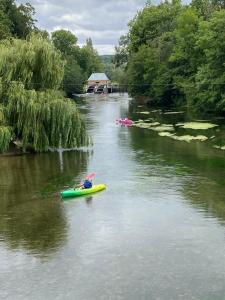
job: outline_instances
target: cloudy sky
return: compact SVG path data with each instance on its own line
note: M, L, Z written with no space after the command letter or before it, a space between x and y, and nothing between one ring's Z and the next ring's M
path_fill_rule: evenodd
M49 30L47 31L52 31L63 28L72 31L78 38L78 44L82 45L88 37L91 37L95 48L97 49L99 54L112 54L120 36L127 32L127 24L134 16L138 10L144 7L146 0L17 0L17 3L24 3L28 2L32 4L36 11L36 18L39 22L37 24L39 28Z

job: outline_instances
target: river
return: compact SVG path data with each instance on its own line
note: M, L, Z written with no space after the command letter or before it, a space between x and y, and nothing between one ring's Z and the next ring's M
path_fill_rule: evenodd
M202 300L221 300L225 298L225 151L213 148L213 144L221 146L225 133L225 121L218 119L210 120L220 126L206 131L210 140L202 142L198 141L185 142L159 136L157 132L142 128L132 127L122 127L116 124L115 120L120 117L129 117L136 120L153 116L161 123L181 122L185 120L192 120L188 114L166 114L146 108L143 103L134 101L125 94L113 94L106 96L101 95L80 99L78 105L87 123L89 133L93 140L93 147L87 149L18 156L0 156L0 298L13 300L74 299L84 300L103 299ZM105 191L86 197L63 201L59 197L60 191L82 180L86 174L93 171L97 173L95 183L104 183L108 186Z

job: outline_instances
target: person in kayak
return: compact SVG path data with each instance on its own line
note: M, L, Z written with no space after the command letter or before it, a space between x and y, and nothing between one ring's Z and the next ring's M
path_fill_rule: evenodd
M92 181L88 179L85 179L85 180L82 186L83 189L87 189L92 188Z
M95 177L96 173L90 173L92 174L88 175L84 181L80 186L74 188L78 188L87 189L92 188L92 179Z

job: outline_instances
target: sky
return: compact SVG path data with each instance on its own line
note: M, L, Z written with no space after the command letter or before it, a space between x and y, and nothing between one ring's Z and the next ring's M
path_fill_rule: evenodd
M29 2L34 7L36 11L35 19L37 20L37 27L44 29L50 32L63 28L72 32L77 36L79 45L82 46L85 42L87 38L91 38L93 42L94 47L100 55L107 54L113 54L115 45L117 44L120 36L126 33L128 29L127 26L128 22L135 16L136 12L144 7L146 0L16 0L18 4Z

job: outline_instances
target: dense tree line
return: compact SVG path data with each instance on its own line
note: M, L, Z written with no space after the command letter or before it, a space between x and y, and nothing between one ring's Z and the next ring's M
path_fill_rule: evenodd
M52 39L53 43L58 50L62 53L62 56L65 61L65 73L62 84L62 87L68 96L70 96L75 93L83 93L84 85L90 75L94 72L99 72L103 70L103 65L99 56L96 51L93 47L91 39L87 39L86 44L81 49L77 44L77 39L75 35L69 31L64 30L58 30L52 33Z
M183 5L180 0L174 0L172 1L166 1L157 5L152 5L149 0L143 10L139 11L135 17L129 24L129 31L127 35L122 37L116 50L115 61L118 66L123 66L126 76L128 82L129 90L133 95L145 95L151 98L152 103L160 105L171 105L178 104L191 106L209 111L225 112L225 1L213 0L194 0L188 5Z
M88 145L89 139L86 134L85 125L80 116L75 104L65 97L77 92L82 92L84 83L93 71L101 71L102 65L99 57L92 45L91 39L87 40L87 44L81 48L76 44L77 38L70 31L60 30L53 33L51 37L46 31L41 31L35 26L34 9L29 3L17 6L14 0L0 0L0 152L6 151L9 147L13 143L25 150L29 148L35 151L43 151L61 146L67 148Z

